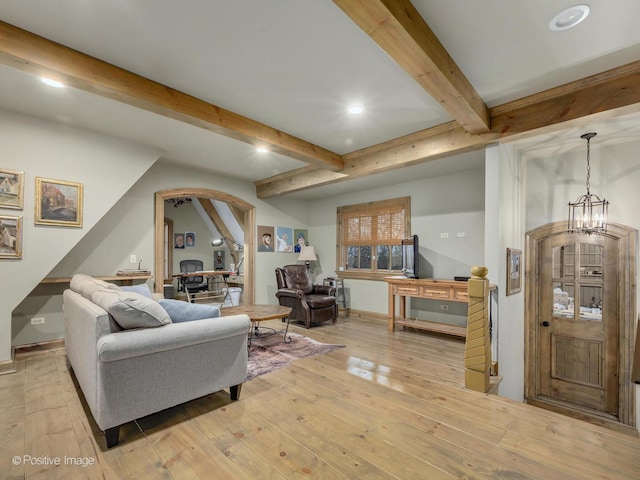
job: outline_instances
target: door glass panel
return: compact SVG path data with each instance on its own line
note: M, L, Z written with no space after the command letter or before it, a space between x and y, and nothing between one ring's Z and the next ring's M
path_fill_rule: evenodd
M602 286L598 285L581 284L580 289L580 320L597 321L602 321Z
M573 294L574 290L574 283L558 282L553 282L553 316L574 317L574 298Z
M602 279L602 258L603 246L594 244L582 243L580 246L580 277L586 279L590 278L597 279Z
M553 278L573 278L575 269L575 257L574 253L575 249L573 244L570 245L558 246L553 247Z

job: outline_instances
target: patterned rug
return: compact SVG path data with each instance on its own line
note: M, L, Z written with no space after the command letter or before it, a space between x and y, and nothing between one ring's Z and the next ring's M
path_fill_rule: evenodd
M247 380L250 380L258 376L278 370L285 367L296 360L307 357L326 354L338 348L344 348L345 345L324 344L299 334L289 333L288 336L292 339L291 343L283 343L283 333L281 331L269 336L259 337L253 337L248 360L248 373Z

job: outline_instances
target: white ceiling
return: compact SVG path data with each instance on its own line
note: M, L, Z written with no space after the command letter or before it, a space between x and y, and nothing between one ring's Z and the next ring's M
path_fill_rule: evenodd
M270 126L340 154L352 151L450 121L450 116L330 0L62 0L3 0L0 4L1 20ZM510 0L413 0L414 5L489 107L503 103L640 59L640 0L589 0L591 15L575 29L553 33L547 26L554 15L575 1L559 0L514 1ZM163 161L183 164L253 181L305 166L302 162L273 153L258 154L251 145L73 88L50 89L30 75L6 66L0 66L0 108L78 126L159 148ZM475 152L290 195L310 199L342 191L375 187L470 168L482 168L483 153ZM347 104L361 102L367 111L358 118L345 113ZM559 142L574 141L575 131L543 138Z

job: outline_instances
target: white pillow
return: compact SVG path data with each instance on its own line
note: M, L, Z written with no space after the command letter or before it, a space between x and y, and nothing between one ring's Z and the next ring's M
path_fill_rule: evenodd
M108 289L118 289L118 287L114 284L103 281L85 274L74 274L70 283L70 288L84 297L91 300L92 294L99 290Z
M126 329L159 327L171 323L171 319L165 309L153 300L137 293L133 292L125 292L120 290L102 289L93 293L91 300L104 309L111 315L121 328Z

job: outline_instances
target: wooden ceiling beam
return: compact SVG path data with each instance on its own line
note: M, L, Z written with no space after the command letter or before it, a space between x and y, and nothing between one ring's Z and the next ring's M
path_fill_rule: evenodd
M399 65L420 85L469 133L486 133L490 127L490 118L488 110L482 99L409 0L334 0L335 4L340 8Z
M231 234L226 224L220 215L214 204L207 198L198 198L199 202L217 230L218 230L224 239L225 244L230 251L235 264L238 260L235 255L235 246L228 241L227 238L231 239L235 242L238 242Z
M345 169L338 172L329 172L309 167L292 171L255 182L258 198L267 198L381 172L453 155L480 148L494 142L512 140L552 130L564 129L583 124L586 118L609 117L640 111L640 61L639 61L495 107L491 109L491 132L480 135L469 134L452 122L344 155Z
M374 174L433 160L454 154L458 154L483 148L492 139L496 139L497 135L489 134L482 136L469 134L455 122L445 124L345 155L345 169L341 172L332 172L312 167L303 168L255 182L258 198L266 198Z
M70 86L214 132L256 146L267 146L272 151L328 170L341 170L344 164L340 155L268 126L112 65L11 25L0 21L0 63L40 76L46 76Z
M595 115L617 116L628 113L640 111L640 60L610 70L534 94L490 109L492 131L504 139L511 137L541 133L543 129L551 130L561 128L566 128L579 123L580 119L588 118L592 120Z

